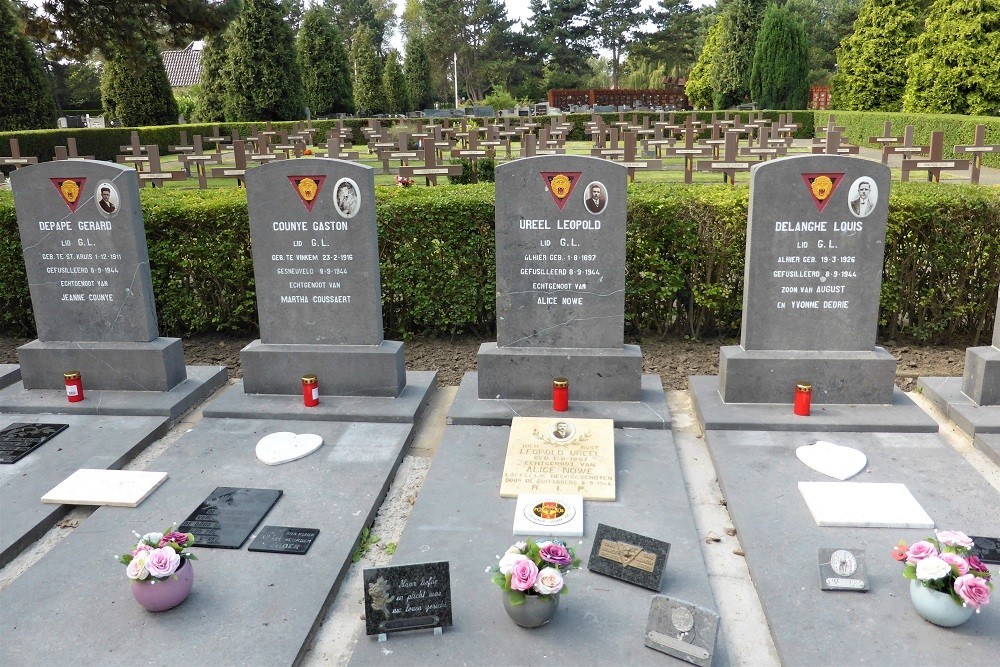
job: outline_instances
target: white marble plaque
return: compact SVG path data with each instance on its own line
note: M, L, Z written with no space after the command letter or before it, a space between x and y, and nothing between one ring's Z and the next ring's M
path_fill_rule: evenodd
M513 535L568 537L583 537L583 498L578 495L570 495L520 494L517 499L513 528Z
M126 507L136 507L158 487L168 476L168 472L130 471L95 469L79 469L43 496L42 503L80 505L104 505Z
M841 527L933 528L934 523L903 483L804 482L798 482L798 488L818 526Z

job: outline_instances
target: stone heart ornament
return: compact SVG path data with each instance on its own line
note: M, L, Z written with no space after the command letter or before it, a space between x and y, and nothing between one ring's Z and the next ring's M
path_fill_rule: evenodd
M865 468L867 461L866 456L859 450L825 441L817 441L809 445L796 448L796 457L807 466L823 474L843 481L852 477Z
M315 434L298 434L290 432L276 432L261 438L256 445L256 455L259 460L268 465L277 465L303 458L318 449L323 443L322 437Z

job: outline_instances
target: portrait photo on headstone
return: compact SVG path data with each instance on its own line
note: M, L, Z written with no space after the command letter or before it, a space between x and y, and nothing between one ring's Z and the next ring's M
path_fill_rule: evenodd
M120 207L120 197L117 188L109 181L105 180L98 183L96 190L96 203L99 214L105 217L113 217L117 214Z
M598 214L604 211L608 202L607 191L602 182L595 181L588 184L584 194L584 202L588 211L594 214Z
M868 177L861 177L852 183L848 194L849 198L849 207L852 213L860 217L866 217L873 211L878 200L878 188L874 181Z
M360 192L357 184L351 178L342 178L336 184L334 191L336 209L344 218L351 218L355 216L360 208Z

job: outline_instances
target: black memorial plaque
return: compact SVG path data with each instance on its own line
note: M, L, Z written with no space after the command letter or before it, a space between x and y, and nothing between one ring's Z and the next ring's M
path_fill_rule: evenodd
M13 423L0 432L0 464L13 464L67 428L68 424L18 423Z
M320 532L318 529L277 526L265 526L248 547L248 551L303 555L307 552Z
M222 487L217 487L180 526L177 530L194 534L197 546L207 547L239 549L282 495L282 490Z
M821 589L835 591L850 591L865 592L869 590L869 583L865 560L864 551L859 549L833 548L819 548L818 553L818 563Z
M588 564L589 570L641 586L659 592L661 578L669 553L670 545L666 542L602 524L598 524Z
M652 601L645 636L645 646L703 667L711 667L718 628L719 615L711 610L689 602L662 595L654 595Z
M410 630L452 626L452 612L449 565L447 561L367 569L363 570L365 609L366 635L374 635Z
M984 563L1000 564L1000 537L969 536L974 544L970 554L977 557Z

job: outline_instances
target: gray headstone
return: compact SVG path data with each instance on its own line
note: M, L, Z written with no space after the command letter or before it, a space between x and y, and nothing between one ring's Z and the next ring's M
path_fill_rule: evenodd
M304 158L270 163L247 171L246 180L261 340L265 344L336 344L379 345L383 337L374 194L374 169L350 162L323 158Z
M994 326L994 332L991 346L967 348L965 367L962 384L962 392L980 406L991 405L1000 405L1000 295L998 295L997 315Z
M1000 348L1000 291L998 291L998 300L994 326L994 332L992 342L993 347Z
M136 170L100 161L61 161L38 164L15 171L10 175L38 337L42 341L150 342L158 335L147 248L138 193ZM106 188L107 201L101 198Z

